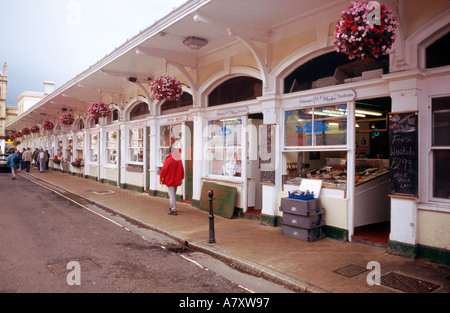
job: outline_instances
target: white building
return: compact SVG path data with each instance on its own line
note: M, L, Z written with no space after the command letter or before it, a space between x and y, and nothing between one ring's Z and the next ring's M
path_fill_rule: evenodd
M28 110L36 104L54 91L54 87L55 83L54 82L44 81L44 90L43 92L31 91L24 91L21 93L16 101L18 110L18 115L19 115Z
M323 180L320 198L325 211L327 237L353 241L364 231L387 225L388 248L391 252L448 264L450 245L450 168L450 144L448 140L450 100L450 64L447 53L440 53L449 42L450 6L449 1L387 0L382 3L392 9L399 20L398 36L390 54L379 62L350 62L345 56L334 51L334 32L342 11L349 7L351 1L307 0L209 0L196 0L187 2L45 98L7 126L17 130L50 120L56 125L53 130L25 136L23 146L48 148L51 153L73 161L78 158L84 159L84 167L75 167L69 163L53 164L54 168L92 179L140 191L148 191L151 196L166 195L166 187L159 184L158 173L170 145L175 142L182 146L187 177L178 197L201 207L203 184L208 183L236 187L235 207L240 214L259 211L262 223L277 226L283 213L279 211L280 198L287 196L289 190L296 189L302 179L317 177ZM417 135L417 149L401 165L411 165L412 171L400 170L395 157L404 152L389 149L389 145L412 140L394 137L388 127L410 115L411 134ZM158 101L149 94L149 83L165 73L174 76L183 83L184 96L178 103ZM114 110L110 117L92 121L86 113L91 103L101 100ZM266 125L273 125L272 150L273 167L260 163L258 157L267 138ZM71 126L61 125L56 118L64 112L73 112L76 122ZM411 184L402 190L393 189L392 182Z

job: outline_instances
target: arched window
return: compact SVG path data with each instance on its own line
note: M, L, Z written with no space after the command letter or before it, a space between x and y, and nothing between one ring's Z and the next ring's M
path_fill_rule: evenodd
M364 71L368 71L382 69L382 73L387 73L389 69L389 55L380 57L378 60L349 60L347 55L340 53L334 51L317 57L308 61L296 69L288 76L284 79L284 93L288 93L305 90L324 87L349 82L351 82L353 78L360 77Z
M76 131L80 131L84 129L84 123L82 119L79 119L76 124L74 130Z
M168 114L181 111L186 110L193 105L193 100L192 95L184 91L179 101L165 101L161 106L161 115Z
M119 111L117 109L113 109L111 114L107 119L107 124L109 125L115 123L117 123L119 119Z
M262 81L252 77L242 76L229 79L217 87L209 94L208 99L208 103L209 107L224 104L255 99L262 95Z
M145 115L150 114L147 103L143 102L142 102L138 104L131 110L130 115L130 120L134 120L144 118Z
M450 32L449 32L434 42L425 49L426 61L426 68L432 68L450 65L450 55L448 49L450 45Z

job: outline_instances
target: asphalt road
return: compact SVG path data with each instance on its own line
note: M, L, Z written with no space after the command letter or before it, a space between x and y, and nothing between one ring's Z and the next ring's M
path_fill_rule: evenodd
M11 180L9 173L0 173L0 293L143 293L237 293L260 292L289 292L281 286L238 272L211 257L201 253L189 250L172 239L135 224L112 212L108 212L53 186L38 185L19 175L17 180Z
M8 174L0 173L0 198L2 203L0 213L0 292L157 292L169 293L190 292L247 292L239 286L210 271L205 270L181 256L187 252L175 249L177 244L163 246L158 242L147 240L67 199L22 177L12 182ZM75 264L67 270L67 264L72 261L79 262L79 272Z

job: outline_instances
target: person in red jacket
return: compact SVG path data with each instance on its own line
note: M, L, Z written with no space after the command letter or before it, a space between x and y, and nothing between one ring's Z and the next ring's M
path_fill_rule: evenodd
M171 146L171 152L164 162L163 166L160 172L160 183L166 185L168 189L170 203L169 214L172 215L177 215L176 194L177 187L181 185L184 178L184 168L181 159L181 149Z

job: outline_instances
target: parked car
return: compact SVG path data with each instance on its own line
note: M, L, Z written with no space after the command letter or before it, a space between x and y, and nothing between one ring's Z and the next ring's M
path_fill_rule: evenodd
M9 172L10 170L9 166L7 164L7 160L9 155L7 154L0 154L0 171L7 172L5 171Z

